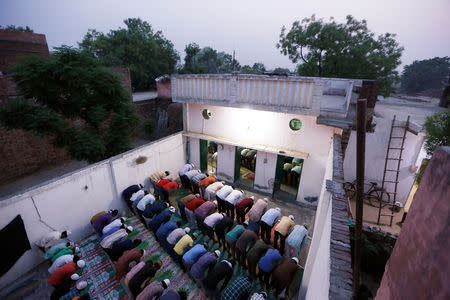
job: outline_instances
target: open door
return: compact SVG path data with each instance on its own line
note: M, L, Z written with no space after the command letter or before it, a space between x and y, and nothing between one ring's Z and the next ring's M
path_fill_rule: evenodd
M289 201L296 201L302 170L303 163L303 159L290 157L282 155L278 155L277 160L275 174L274 188L273 192L273 196L280 200Z
M207 171L208 163L207 165L208 157L208 141L201 139L200 140L200 169L202 172L206 172Z
M249 188L253 188L254 184L255 175L256 161L257 150L250 149L241 147L236 147L235 162L235 182L240 186Z

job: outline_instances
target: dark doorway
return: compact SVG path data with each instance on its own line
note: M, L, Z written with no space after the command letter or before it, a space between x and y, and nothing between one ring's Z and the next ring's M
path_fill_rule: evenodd
M239 185L250 188L253 188L254 184L255 173L256 161L257 150L250 149L236 146L235 163L235 172L234 176L235 182Z
M278 155L277 160L275 175L274 192L275 197L281 200L290 201L296 201L303 165L303 159L299 158L295 158L282 155Z
M209 175L216 176L217 174L217 143L205 140L200 140L200 165L201 171Z

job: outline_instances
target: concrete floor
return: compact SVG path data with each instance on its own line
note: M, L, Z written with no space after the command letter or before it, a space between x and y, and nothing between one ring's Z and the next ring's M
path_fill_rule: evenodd
M310 246L312 237L316 211L312 209L301 206L295 203L284 201L277 199L270 199L271 197L256 193L250 191L244 190L244 197L248 197L253 196L257 199L264 198L268 198L269 200L269 208L279 207L283 216L287 216L292 215L295 217L295 223L298 224L303 225L304 223L308 224L308 238L306 243L304 247L302 248L299 259L299 263L303 268L305 265Z

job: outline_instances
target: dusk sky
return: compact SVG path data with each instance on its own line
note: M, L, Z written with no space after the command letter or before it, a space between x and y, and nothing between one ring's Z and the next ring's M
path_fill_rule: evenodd
M237 58L241 65L263 62L269 70L278 67L286 67L293 70L294 66L276 47L282 25L290 28L293 21L316 14L317 17L327 19L332 16L338 21L343 22L349 13L359 20L366 19L370 30L378 34L388 32L397 34L397 40L405 49L402 58L402 66L418 60L441 56L450 56L450 0L390 0L368 1L364 0L296 1L251 1L247 0L235 1L214 1L210 0L188 1L136 1L88 0L66 1L0 0L0 25L28 25L37 33L45 34L50 48L64 44L76 46L90 27L103 32L120 27L124 27L123 20L130 17L139 17L148 22L157 30L162 30L165 36L172 41L183 59L185 45L191 42L197 42L201 47L210 46L220 51L231 53L235 49Z

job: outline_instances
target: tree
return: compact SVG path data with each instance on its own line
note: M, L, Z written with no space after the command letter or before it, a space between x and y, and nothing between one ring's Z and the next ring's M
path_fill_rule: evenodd
M442 90L446 84L448 76L450 73L450 57L435 57L435 58L418 61L414 61L412 64L405 66L402 73L401 84L402 89L410 93L416 93L431 89Z
M120 153L130 149L132 145L132 130L138 126L140 119L135 110L131 100L129 91L122 86L120 76L101 66L92 56L69 47L63 46L52 53L49 59L38 57L29 57L12 67L13 78L23 98L10 99L5 106L0 107L0 121L7 129L22 129L41 137L50 137L53 145L67 149L69 154L75 159L95 162Z
M450 146L450 111L445 109L445 111L439 112L427 117L425 122L423 126L426 133L425 140L425 149L428 155L432 155L437 146Z
M199 74L210 73L214 74L223 73L231 73L234 67L235 70L239 70L240 66L236 59L233 60L233 56L224 52L219 52L211 47L207 47L201 48L195 43L189 43L185 48L185 63L183 67L180 71L180 73L194 73Z
M152 27L149 23L138 18L130 18L123 21L128 28L120 28L116 30L112 30L106 34L90 29L79 44L80 49L84 50L99 59L100 63L106 66L118 66L130 68L133 89L144 90L154 86L154 80L159 76L165 74L170 74L174 72L179 56L175 50L171 41L165 38L161 31L154 31Z
M252 67L245 65L240 69L241 73L246 74L260 74L265 72L266 70L266 69L263 63L254 63Z
M6 26L0 26L0 30L1 29L12 31L16 31L27 32L33 33L34 31L28 26L24 26L26 27L12 25L8 25Z
M285 68L278 67L276 68L275 68L273 72L275 73L284 74L289 74L291 73L289 69Z
M359 21L348 15L345 23L336 23L332 17L329 22L325 22L321 19L316 19L314 15L310 18L305 18L301 21L294 22L288 33L283 25L281 30L280 39L276 46L282 54L287 55L292 62L299 63L297 71L299 75L350 78L377 79L380 83L380 92L387 97L393 90L393 86L398 80L398 73L395 69L401 63L400 59L403 49L396 41L394 34L386 33L377 37L368 29L366 20Z

